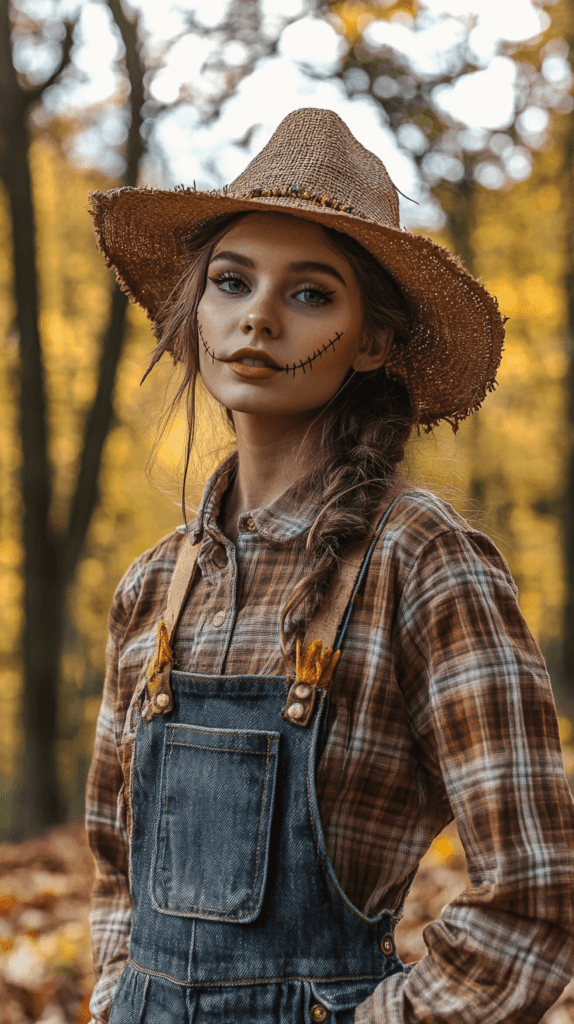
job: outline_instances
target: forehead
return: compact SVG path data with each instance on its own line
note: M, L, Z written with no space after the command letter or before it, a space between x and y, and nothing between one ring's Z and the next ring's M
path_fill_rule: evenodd
M284 253L292 259L294 251L306 258L320 254L324 256L329 255L331 262L337 261L346 262L320 225L289 214L273 212L256 212L248 214L235 223L219 241L214 250L214 254L219 251L229 249L232 242L234 248L258 248L273 249L279 254Z

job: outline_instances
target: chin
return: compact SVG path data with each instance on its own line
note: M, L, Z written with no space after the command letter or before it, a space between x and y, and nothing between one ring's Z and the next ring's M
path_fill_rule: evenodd
M252 385L240 383L234 390L232 395L229 390L210 389L206 383L206 388L214 399L223 407L234 413L266 414L268 415L289 412L289 410L278 409L277 395L254 395Z

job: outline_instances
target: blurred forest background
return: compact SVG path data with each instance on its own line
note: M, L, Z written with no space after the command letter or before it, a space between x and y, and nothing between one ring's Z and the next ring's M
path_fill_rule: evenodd
M176 6L109 0L0 0L0 620L0 879L0 952L11 956L14 1014L0 1020L89 1020L85 993L90 984L85 921L90 863L81 838L84 792L102 686L108 610L115 587L130 561L182 521L179 487L184 423L175 418L147 475L146 467L164 405L178 380L169 366L160 366L139 390L154 341L142 311L127 304L97 250L87 206L88 191L135 184L220 186L241 171L289 110L306 105L334 107L362 142L381 156L402 192L403 223L451 248L498 299L508 324L498 389L454 437L448 425L413 439L406 461L409 479L434 489L493 537L511 565L526 618L546 657L558 706L567 777L574 781L574 134L571 53L574 43L574 0L339 0L201 0ZM464 886L464 861L455 830L437 839L429 854L426 905L411 897L413 929L433 915L455 877ZM199 446L187 498L191 509L198 503L206 478L233 443L222 418L204 394ZM33 990L24 987L36 955L41 980L59 970L81 981ZM454 876L438 877L450 863Z

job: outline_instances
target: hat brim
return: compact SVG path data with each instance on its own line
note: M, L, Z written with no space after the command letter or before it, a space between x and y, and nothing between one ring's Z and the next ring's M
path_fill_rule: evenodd
M226 191L203 192L181 187L174 190L123 187L106 192L92 192L90 196L97 239L107 265L114 267L120 287L154 319L180 279L189 258L188 240L199 226L213 217L232 213L277 210L347 233L363 245L392 277L408 301L411 312L410 341L393 343L386 367L388 374L406 383L416 421L429 428L445 418L456 428L458 422L479 408L488 391L493 391L504 339L504 322L495 299L447 250L425 237L382 225L350 213L311 204L302 199L281 196L245 198Z

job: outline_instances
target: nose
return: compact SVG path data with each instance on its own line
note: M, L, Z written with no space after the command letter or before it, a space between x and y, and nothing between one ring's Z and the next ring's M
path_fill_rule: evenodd
M241 332L246 336L259 337L270 339L278 336L279 330L279 319L270 295L268 298L262 295L253 299L249 307L244 310L240 325Z

